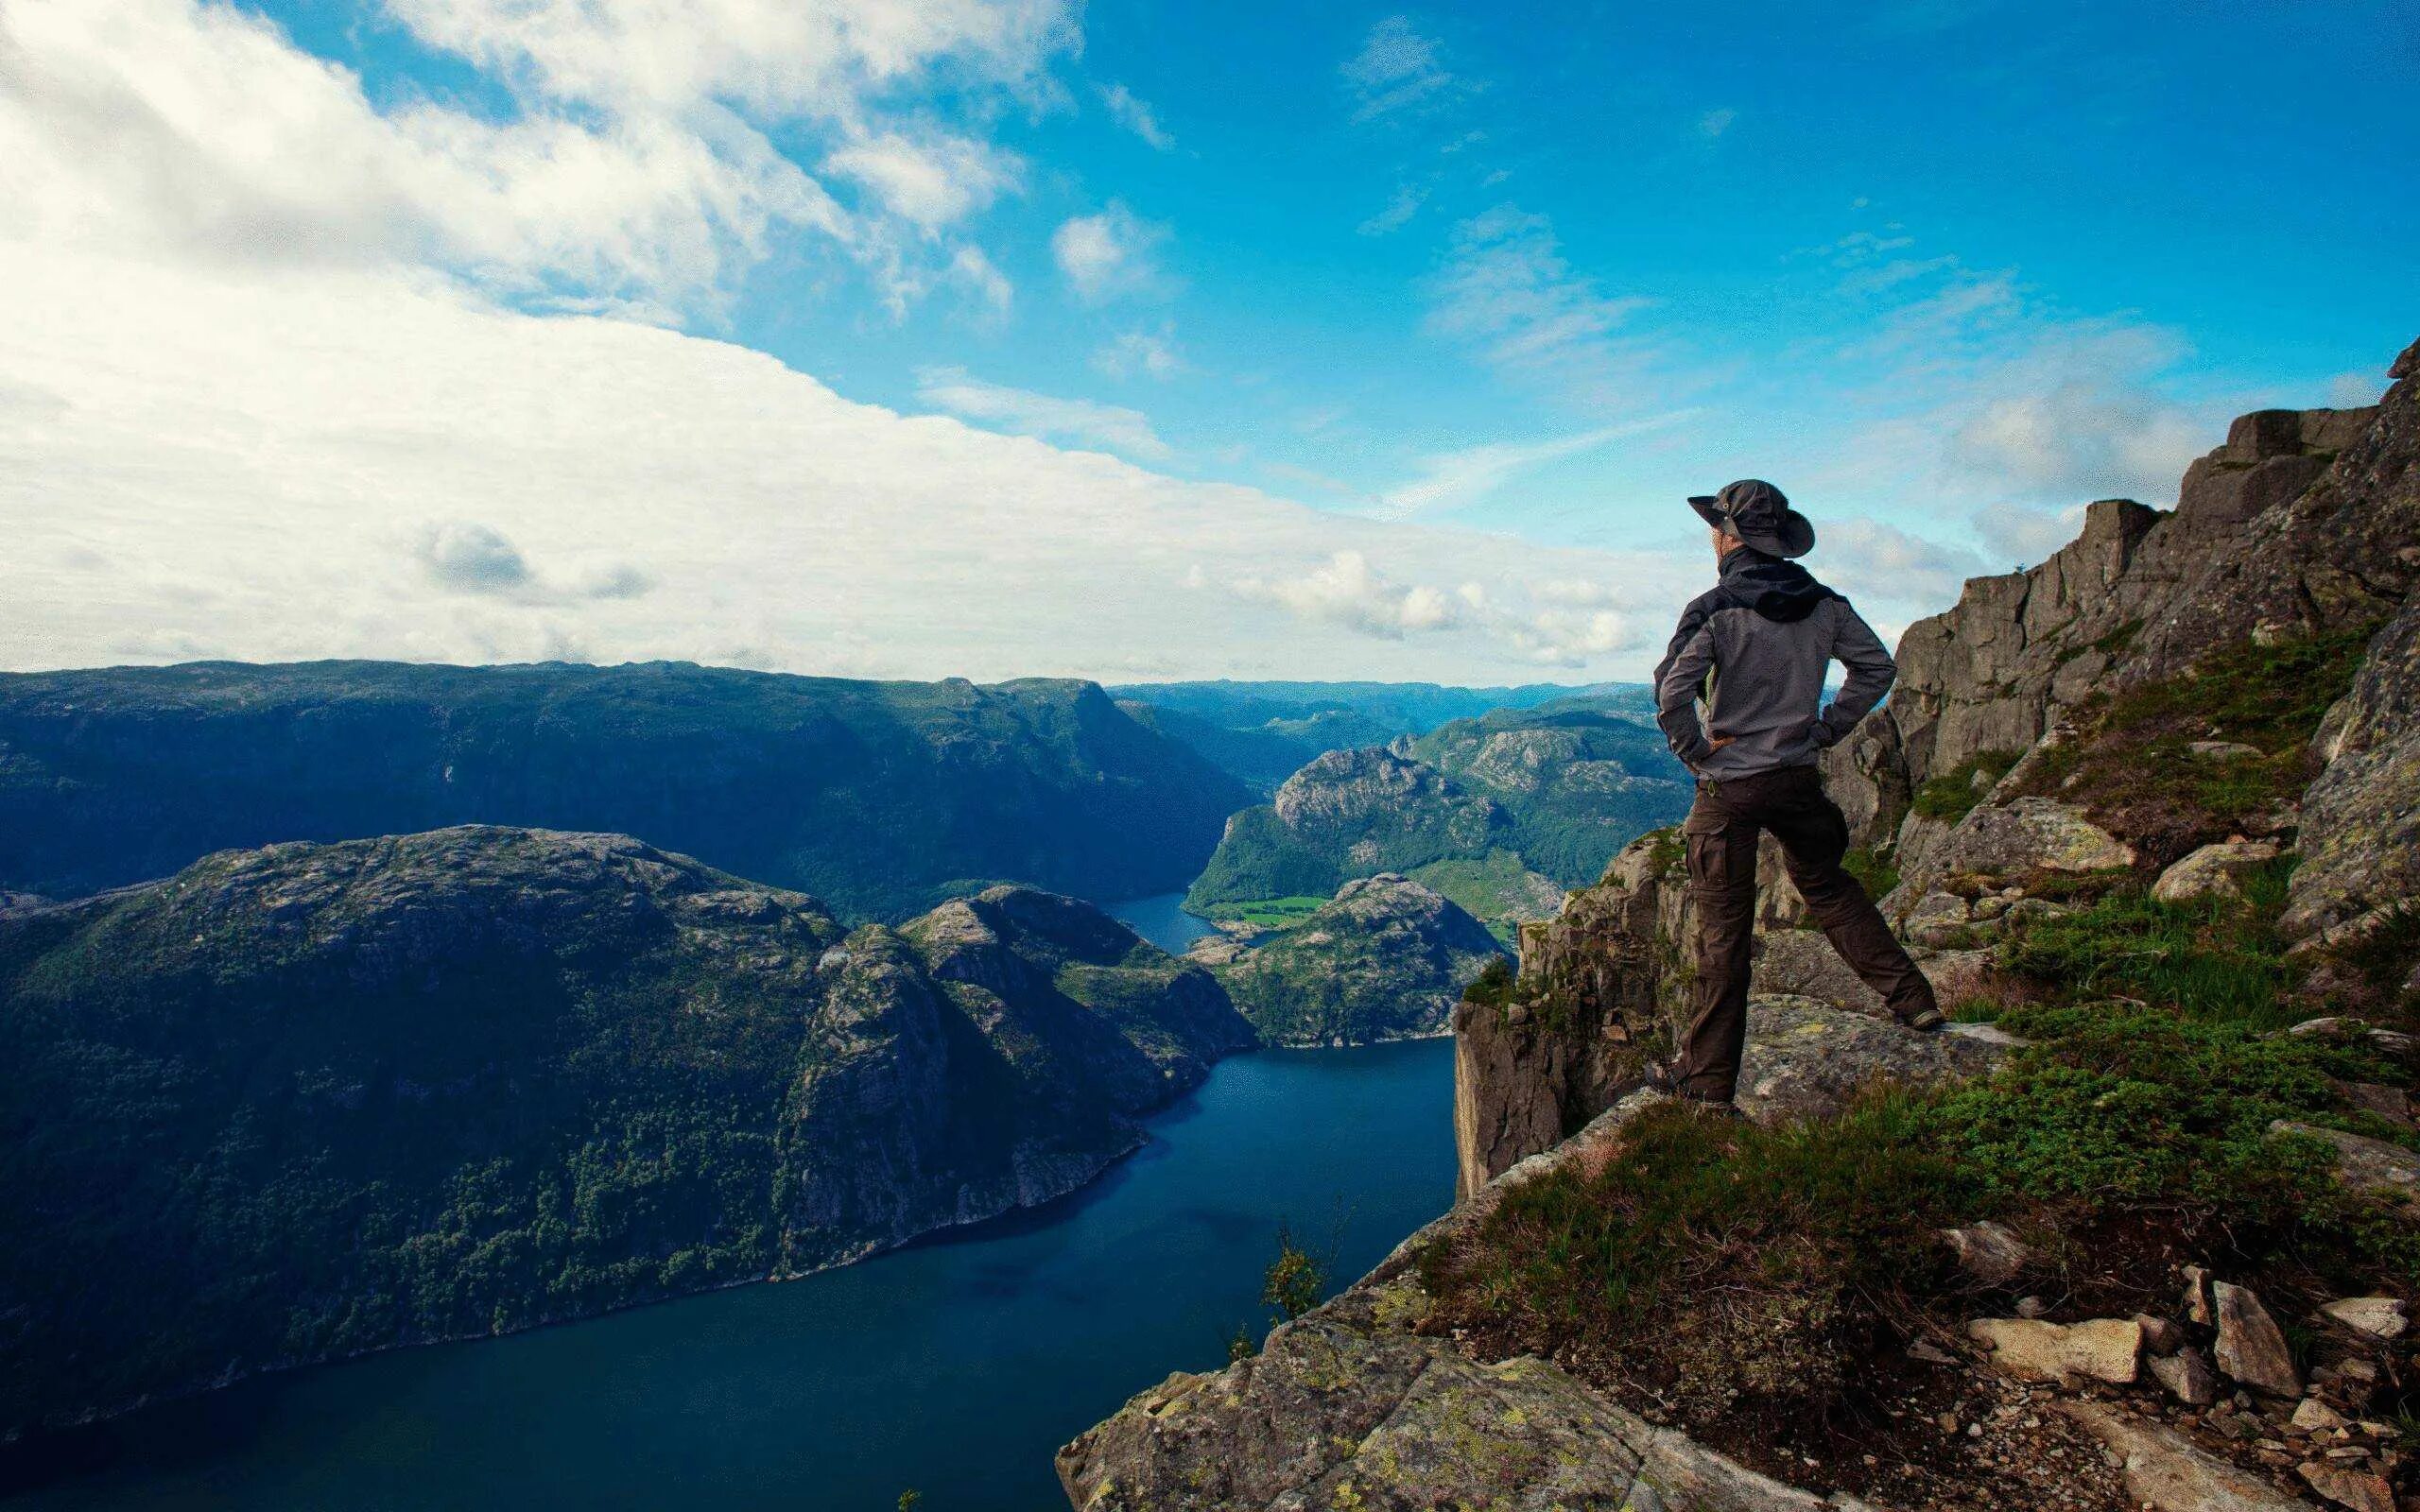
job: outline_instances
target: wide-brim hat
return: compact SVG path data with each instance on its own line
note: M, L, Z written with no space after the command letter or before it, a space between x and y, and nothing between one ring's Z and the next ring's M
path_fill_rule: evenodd
M1797 558L1812 550L1816 534L1809 519L1791 508L1782 490L1766 481L1748 479L1732 482L1711 496L1691 496L1687 502L1709 524L1761 552L1780 558Z

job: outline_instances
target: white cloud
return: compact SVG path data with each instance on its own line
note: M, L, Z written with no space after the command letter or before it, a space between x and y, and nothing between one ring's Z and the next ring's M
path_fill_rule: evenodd
M1164 324L1157 332L1135 330L1119 334L1094 352L1093 365L1099 370L1116 379L1141 375L1166 380L1183 370L1184 364L1175 348L1171 326Z
M1998 558L2002 568L2039 563L2074 540L2081 531L2084 510L2081 505L2058 511L2014 504L1980 507L1971 515L1974 528Z
M1971 549L1930 541L1881 521L1852 517L1823 521L1818 528L1817 550L1810 563L1824 581L1857 600L1913 601L1945 609L1956 600L1966 579L1992 571L1991 565Z
M507 294L666 318L713 307L778 238L804 230L901 291L915 284L897 234L976 209L1013 180L1012 161L978 142L884 124L885 97L943 68L969 87L1023 91L1071 37L1059 5L904 7L877 0L803 8L776 0L671 0L646 8L592 6L572 0L396 0L390 10L424 43L465 57L515 102L503 113L478 113L418 96L374 105L353 72L300 50L270 20L219 0L25 0L0 12L0 180L17 231L48 243L255 267L434 267ZM880 210L852 213L771 143L768 126L791 119L843 140L833 167L868 184Z
M760 352L619 320L507 313L441 284L359 270L233 275L0 240L0 283L12 296L0 393L34 396L39 423L0 422L0 666L18 668L219 656L264 661L337 655L503 662L573 653L605 661L666 657L847 676L1115 675L1143 662L1188 675L1308 675L1486 680L1554 655L1582 655L1589 676L1637 675L1646 658L1551 642L1533 625L1530 580L1582 578L1623 586L1622 614L1649 625L1676 611L1703 567L1652 554L1561 549L1487 534L1322 513L1242 488L1184 483L1103 455L850 402ZM1223 592L1184 593L1191 568L1211 584L1290 576L1356 551L1396 581L1398 643ZM436 581L416 551L422 523L470 520L501 541L443 548L458 581ZM460 575L485 557L493 579L515 558L542 592L462 592ZM951 378L969 404L1008 404L999 387ZM1483 583L1484 615L1461 589Z
M1366 121L1412 108L1430 105L1466 91L1469 86L1443 66L1440 43L1417 31L1407 17L1399 15L1379 20L1365 36L1359 50L1340 68L1356 104L1354 120Z
M1100 213L1067 219L1054 232L1050 242L1058 266L1073 290L1086 302L1099 302L1153 289L1160 280L1153 250L1167 237L1166 228L1142 221L1122 204L1114 202Z
M1709 140L1719 139L1736 122L1738 112L1734 109L1725 107L1708 112L1699 118L1698 129L1701 133Z
M1683 417L1677 414L1616 426L1606 426L1534 441L1487 443L1423 458L1416 480L1384 491L1380 503L1400 513L1432 512L1459 508L1487 497L1512 476L1537 466L1599 449L1616 438L1668 425Z
M1376 236L1388 234L1403 227L1416 215L1427 197L1425 189L1407 184L1398 186L1387 206L1357 226L1357 233L1366 236Z
M1153 109L1123 83L1113 83L1100 88L1098 93L1105 107L1115 121L1156 150L1170 151L1175 145L1172 137L1160 123Z
M897 131L873 134L835 150L822 161L825 171L867 184L890 211L925 231L936 230L988 206L1000 194L1015 190L1021 181L1023 163L1016 156L974 139L936 130L919 136Z
M1610 406L1625 397L1636 359L1614 335L1634 314L1653 302L1642 296L1607 297L1585 276L1575 274L1562 255L1548 219L1507 204L1457 225L1444 266L1428 283L1427 330L1472 344L1495 369L1581 405Z
M951 280L977 301L979 307L994 319L1004 319L1012 308L1014 294L1013 285L980 249L970 244L959 247L952 255L948 272Z
M1128 456L1163 461L1173 451L1155 434L1147 416L1136 410L1085 400L1062 398L982 381L955 369L925 369L919 373L919 396L926 402L970 421L1020 435L1058 438L1101 447Z
M1361 551L1345 550L1298 576L1275 579L1241 578L1234 586L1238 596L1280 605L1302 618L1333 623L1362 634L1398 640L1406 634L1445 629L1458 624L1464 606L1460 599L1427 584L1399 584L1374 568Z
M477 522L453 521L426 524L419 532L410 551L430 583L448 592L543 604L579 598L615 599L635 597L652 590L652 579L641 570L627 564L595 562L567 579L557 580L538 573L508 536Z
M2211 444L2204 425L2189 412L2141 389L2074 379L2046 392L2007 395L1987 400L1948 436L1945 451L1953 465L2012 484L2026 494L2138 498L2168 504L2187 463Z

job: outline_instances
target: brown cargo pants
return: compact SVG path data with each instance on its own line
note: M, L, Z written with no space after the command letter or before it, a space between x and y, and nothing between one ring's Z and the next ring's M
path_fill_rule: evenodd
M1755 897L1755 868L1760 832L1771 830L1781 846L1789 875L1833 948L1902 1022L1936 1005L1932 988L1893 936L1863 887L1841 867L1847 848L1846 821L1824 790L1817 767L1804 765L1720 781L1701 780L1683 834L1697 923L1694 1017L1683 1040L1674 1075L1684 1095L1727 1103L1734 1095L1745 1037Z

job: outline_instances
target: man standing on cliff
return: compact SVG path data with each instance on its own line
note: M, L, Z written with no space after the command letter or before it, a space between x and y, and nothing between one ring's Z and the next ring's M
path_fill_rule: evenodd
M1687 606L1655 676L1659 722L1676 756L1698 777L1695 802L1683 829L1697 922L1694 1015L1674 1063L1651 1074L1651 1083L1709 1105L1731 1108L1745 1038L1759 835L1770 830L1780 844L1789 874L1834 949L1904 1024L1930 1031L1945 1022L1929 984L1901 947L1858 882L1842 868L1847 825L1821 784L1818 753L1845 737L1880 700L1896 676L1893 657L1847 601L1791 560L1813 548L1814 528L1772 483L1744 479L1689 503L1711 527L1720 581ZM1846 667L1845 684L1827 709L1821 698L1829 662Z

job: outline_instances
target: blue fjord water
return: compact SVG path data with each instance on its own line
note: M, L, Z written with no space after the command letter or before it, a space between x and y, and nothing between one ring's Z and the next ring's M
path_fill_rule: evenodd
M1152 1143L1088 1188L1056 1203L795 1282L737 1288L502 1339L412 1349L244 1383L219 1393L135 1414L0 1469L21 1490L0 1508L347 1509L716 1508L890 1512L903 1489L920 1489L923 1512L1032 1512L1064 1506L1050 1465L1053 1449L1173 1369L1215 1367L1237 1324L1266 1322L1255 1294L1281 1219L1332 1255L1339 1279L1354 1277L1451 1201L1451 1042L1438 1040L1344 1051L1266 1051L1223 1061L1196 1093L1151 1122Z

